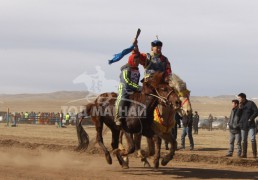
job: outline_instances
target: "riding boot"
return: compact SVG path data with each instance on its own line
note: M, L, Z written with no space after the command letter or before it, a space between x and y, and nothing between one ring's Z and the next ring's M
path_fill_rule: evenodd
M241 158L247 158L247 142L243 143L242 144L242 153Z
M116 111L116 115L114 120L116 125L120 127L122 123L123 118L127 116L127 108L129 104L129 102L127 100L127 96L125 95L120 97L122 98L121 99L118 103L117 101L116 109L117 107Z
M122 121L121 123L121 117L117 116L116 116L114 120L114 121L117 126L121 126Z
M252 146L253 156L255 158L257 158L257 146L256 142L252 142Z

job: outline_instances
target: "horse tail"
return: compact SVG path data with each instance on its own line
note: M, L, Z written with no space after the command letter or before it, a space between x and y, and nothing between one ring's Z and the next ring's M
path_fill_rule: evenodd
M86 105L86 109L85 110L81 116L81 117L76 119L76 128L78 140L78 147L75 149L79 151L87 150L87 149L89 145L89 136L87 132L85 130L82 125L82 121L84 117L83 114L91 115L90 114L91 110L93 105L95 104L92 103L90 103Z
M80 151L87 150L89 143L89 136L82 126L82 119L77 119L76 122L76 126L78 141L78 146L76 150Z

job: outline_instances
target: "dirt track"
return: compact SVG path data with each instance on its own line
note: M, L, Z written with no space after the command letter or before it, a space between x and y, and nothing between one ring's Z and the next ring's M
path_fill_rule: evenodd
M230 158L223 157L227 153L228 143L228 131L217 130L210 132L206 130L200 130L199 135L194 135L195 145L195 150L190 152L189 148L183 151L177 151L174 159L168 165L157 170L150 168L144 168L140 161L132 155L130 158L130 169L125 170L120 167L115 157L113 157L113 164L109 166L106 162L103 154L98 145L91 144L88 152L78 152L74 151L77 145L76 131L74 126L68 126L68 128L57 128L56 126L42 125L20 125L17 127L7 127L3 124L0 124L0 179L116 179L120 178L125 179L165 179L178 178L183 179L187 178L194 179L258 179L258 160L251 159L251 147L248 148L248 156L250 157L245 160L234 157ZM87 127L86 129L93 143L95 135L95 129ZM106 145L110 148L110 132L109 130L104 139ZM163 148L161 153L167 153ZM145 147L145 139L144 141L143 148ZM181 133L179 129L179 138Z

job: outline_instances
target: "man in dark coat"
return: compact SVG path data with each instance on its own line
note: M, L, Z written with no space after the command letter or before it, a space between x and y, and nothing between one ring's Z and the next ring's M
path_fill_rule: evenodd
M251 137L251 139L253 155L254 158L257 158L257 148L256 139L255 118L256 118L258 114L258 110L256 104L252 101L246 99L246 94L242 93L241 92L238 96L239 101L240 105L239 107L239 111L241 114L240 120L239 123L241 131L242 141L242 149L243 149L241 158L246 158L247 156L247 146L248 132Z
M194 148L194 142L192 134L192 129L193 119L191 115L191 117L189 116L184 116L183 118L182 116L182 121L183 127L181 137L181 148L179 149L185 149L185 138L187 134L190 142L190 150L193 150Z
M240 115L238 111L239 111L238 105L239 107L239 101L237 100L232 100L232 108L228 124L229 124L230 139L229 142L230 145L228 153L228 154L225 156L230 157L233 155L234 147L234 143L236 139L237 147L237 154L239 158L241 155L241 133L239 125L239 119L240 121L239 115Z
M198 134L198 127L199 119L199 115L197 111L195 111L195 113L193 117L193 122L194 134Z

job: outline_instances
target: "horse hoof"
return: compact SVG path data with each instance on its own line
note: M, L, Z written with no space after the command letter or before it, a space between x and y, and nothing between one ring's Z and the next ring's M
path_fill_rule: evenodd
M152 166L148 163L150 162L144 162L144 167L147 167L148 168Z
M167 165L169 161L168 161L164 159L162 159L161 164L162 166L166 166Z
M112 153L114 154L112 155L117 155L120 151L120 149L116 149L115 150L114 149Z
M106 160L108 164L112 164L112 159L109 153L107 153L106 155L105 153Z
M126 157L123 157L123 159L127 166L129 166L129 160L128 156L124 156Z
M158 162L154 162L154 168L157 169L159 168L159 162L157 161Z
M124 169L129 169L129 166L126 164L125 164L121 167Z

